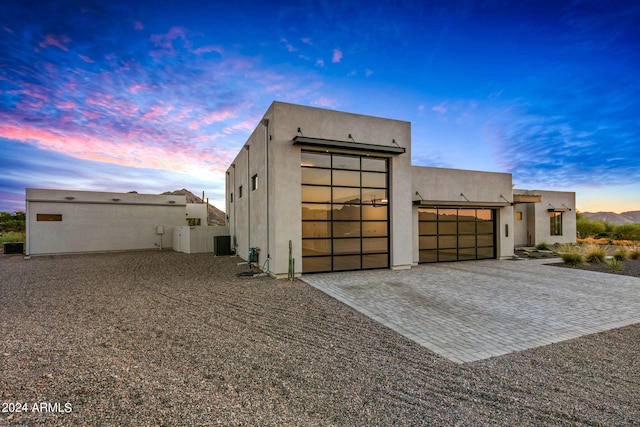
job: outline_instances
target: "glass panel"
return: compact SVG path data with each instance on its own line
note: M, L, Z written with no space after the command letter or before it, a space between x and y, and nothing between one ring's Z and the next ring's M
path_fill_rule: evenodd
M490 259L495 258L494 254L494 250L493 246L488 248L478 248L477 251L477 259Z
M438 233L441 234L456 234L457 232L457 223L455 222L442 222L438 223Z
M433 235L437 234L437 223L435 222L419 222L419 234L433 234Z
M310 166L327 168L331 168L331 158L330 154L304 152L301 153L301 166Z
M428 262L437 262L437 251L433 250L420 250L419 255L419 262L423 263Z
M459 209L458 214L458 220L461 221L475 221L476 217L476 210L474 209Z
M456 248L457 246L457 237L455 236L438 236L438 242L439 248Z
M351 205L333 204L333 220L360 220L360 205Z
M337 155L333 155L333 169L343 169L360 170L360 157L345 156Z
M422 249L437 249L437 236L420 236L419 239L419 248Z
M362 170L370 171L374 171L387 172L387 160L385 159L362 157Z
M376 237L387 236L388 222L372 222L366 221L368 222L362 221L362 235L366 237Z
M436 209L433 209L419 208L419 220L421 221L425 220L434 221L437 219L437 213Z
M476 230L475 222L459 222L458 225L458 233L461 234L475 234Z
M347 188L333 187L333 203L343 203L360 204L360 188Z
M493 235L478 235L477 238L477 246L480 247L486 247L493 246L494 242Z
M358 171L332 170L333 178L332 185L338 186L360 187L360 172Z
M301 180L302 184L327 185L331 185L331 174L329 170L323 169L319 169L307 168L303 167L301 170Z
M476 249L474 248L467 248L465 249L459 249L458 255L458 259L461 260L469 260L476 259Z
M360 222L337 222L333 221L333 237L360 237Z
M361 240L358 238L354 239L333 239L333 255L354 254L361 254L361 249L360 244Z
M387 174L382 173L366 172L362 172L362 186L367 187L371 187L386 188L387 186L386 177L387 179Z
M388 204L388 197L386 189L376 189L362 188L362 197L363 203L370 204L377 206L383 206Z
M438 209L438 214L440 222L441 221L456 221L457 219L457 210L455 209Z
M381 252L388 253L388 238L362 238L362 252L365 253L376 253L374 252L383 253Z
M477 212L477 216L478 220L482 220L489 221L493 219L493 210L489 209L478 209Z
M346 256L333 256L333 267L334 271L347 270L357 270L361 269L360 255L350 255Z
M325 221L302 221L302 238L323 237L331 237L330 230L330 226L331 222Z
M438 253L438 261L442 262L445 261L456 261L457 259L457 252L454 248L450 250L439 250Z
M383 268L388 268L388 254L378 254L376 255L363 255L362 260L362 269Z
M459 236L458 237L458 246L462 248L468 248L475 247L476 245L476 236L474 235L461 235Z
M331 200L331 193L330 191L331 187L327 187L307 186L303 185L301 197L302 197L302 202L310 202L329 203Z
M331 254L331 239L302 239L302 256L329 255Z
M375 205L377 206L369 205L362 205L362 220L388 220L388 210L387 205L381 205L383 206Z
M331 271L331 257L302 257L302 272L305 273L318 272L322 272Z
M480 234L489 234L493 233L494 223L492 222L486 222L482 221L484 222L478 222L477 225L477 233Z
M331 205L325 204L302 204L302 220L330 220L330 209Z

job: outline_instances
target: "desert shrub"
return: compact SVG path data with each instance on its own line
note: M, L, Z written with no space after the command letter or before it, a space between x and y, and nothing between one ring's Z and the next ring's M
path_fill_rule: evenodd
M596 235L602 233L606 231L606 224L602 221L595 219L591 219L578 215L576 221L576 226L579 237L586 237Z
M624 246L621 246L616 249L613 255L613 258L618 261L624 261L628 259L629 259L629 251L628 247Z
M635 260L640 259L640 247L633 247L629 252L629 258Z
M537 245L536 244L536 249L541 250L550 250L549 246L546 242L542 242Z
M7 232L4 232L0 233L0 244L8 242L23 242L23 244L26 240L26 233L23 231L11 231Z
M584 253L584 258L586 262L593 263L601 263L605 262L606 254L606 250L604 246L598 245L590 245L585 248Z
M611 270L618 271L622 270L624 265L623 264L622 260L620 260L614 257L606 262Z
M633 245L633 241L629 240L615 240L614 242L613 240L613 245L618 246L631 246Z
M617 225L615 228L615 233L619 239L626 240L640 240L640 223L632 223L628 224Z
M570 244L560 245L560 246L556 248L556 253L560 256L562 260L565 264L574 265L579 265L583 263L584 259L581 248L578 246Z

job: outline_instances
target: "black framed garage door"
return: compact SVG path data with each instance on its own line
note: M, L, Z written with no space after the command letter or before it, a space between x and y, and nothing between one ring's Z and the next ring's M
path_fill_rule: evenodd
M333 271L389 268L389 208L388 185L388 159L364 155L355 155L302 151L301 155L302 243L302 273Z
M419 208L419 263L487 259L492 259L496 257L495 243L496 217L496 210L488 208Z

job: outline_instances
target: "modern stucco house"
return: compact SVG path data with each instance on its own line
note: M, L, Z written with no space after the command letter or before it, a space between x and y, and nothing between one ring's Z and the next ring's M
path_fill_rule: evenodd
M287 276L293 258L296 274L316 272L382 268L405 269L421 263L481 259L503 259L512 257L516 245L575 241L575 193L561 192L513 190L511 174L425 167L411 165L411 124L407 122L284 103L274 101L226 172L226 209L232 245L242 258L252 257L268 273L277 277Z

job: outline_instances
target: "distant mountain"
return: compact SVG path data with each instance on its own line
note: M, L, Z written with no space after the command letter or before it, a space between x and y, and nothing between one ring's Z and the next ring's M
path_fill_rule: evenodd
M226 217L225 213L217 208L210 204L209 203L208 208L209 225L225 225L226 221ZM170 192L165 192L161 195L181 195L186 196L186 202L191 203L202 204L203 200L189 191L185 189L181 189Z
M618 214L613 212L594 212L596 213L586 212L582 213L583 216L590 219L595 219L615 224L640 223L640 211L629 211Z

